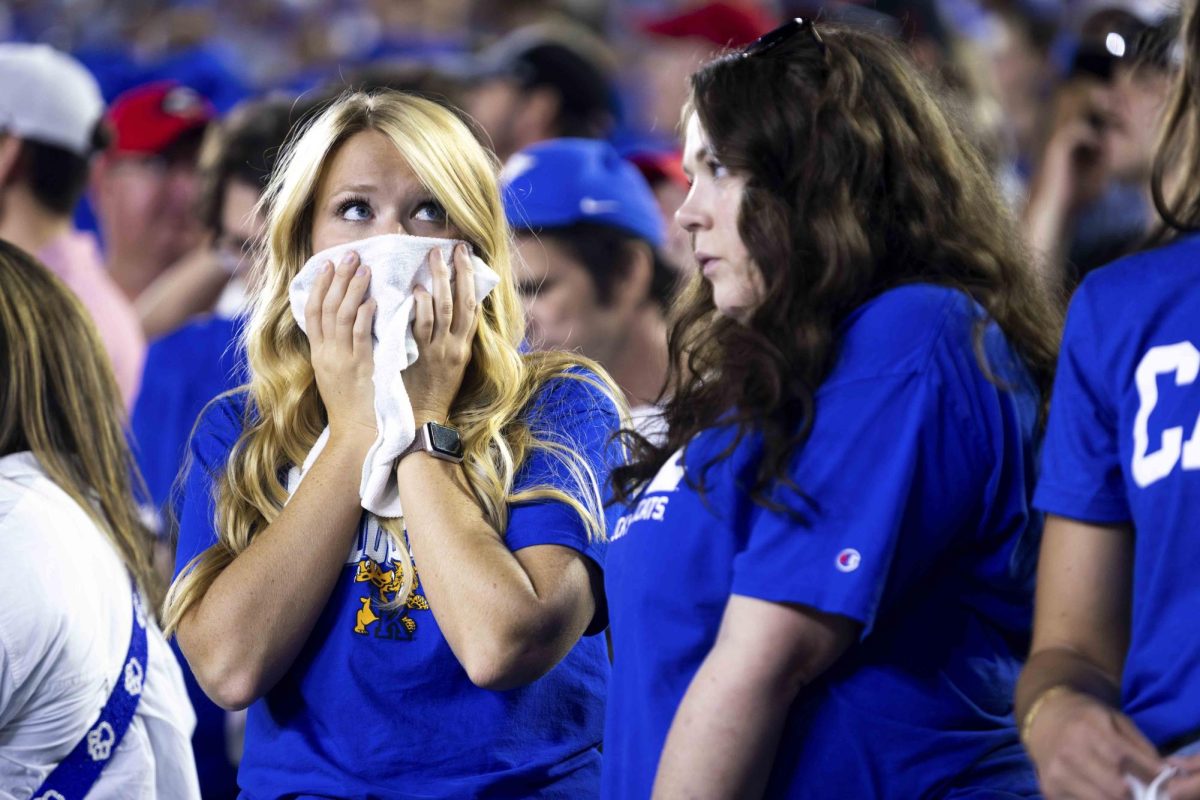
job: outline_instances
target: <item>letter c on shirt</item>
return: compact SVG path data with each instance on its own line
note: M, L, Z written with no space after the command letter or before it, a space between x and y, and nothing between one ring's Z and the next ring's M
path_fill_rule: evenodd
M1157 379L1159 375L1174 373L1176 387L1192 384L1200 373L1200 353L1191 342L1185 341L1174 344L1154 347L1147 351L1136 369L1135 380L1140 401L1134 427L1134 453L1132 463L1132 473L1135 483L1142 489L1169 475L1183 454L1185 468L1200 467L1200 422L1185 448L1183 444L1183 427L1171 427L1162 431L1159 449L1149 453L1148 421L1158 401Z

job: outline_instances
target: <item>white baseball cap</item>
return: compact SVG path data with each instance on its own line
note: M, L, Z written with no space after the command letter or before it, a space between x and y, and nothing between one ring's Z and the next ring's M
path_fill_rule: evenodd
M0 130L27 139L64 148L85 157L91 154L94 129L104 112L105 105L97 82L90 72L74 58L45 44L0 43Z

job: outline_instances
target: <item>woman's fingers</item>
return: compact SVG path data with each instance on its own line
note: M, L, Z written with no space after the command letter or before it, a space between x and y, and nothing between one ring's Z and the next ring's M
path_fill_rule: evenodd
M358 264L358 255L352 251L344 256L336 266L332 280L322 302L322 327L324 335L332 336L337 328L339 312L349 284L354 277Z
M352 349L354 356L358 357L371 352L372 344L372 326L377 304L372 298L358 306L352 332Z
M474 266L467 245L460 243L454 247L453 256L455 270L454 287L454 316L450 329L452 334L459 335L472 333L475 324L476 308Z
M414 302L413 333L418 344L422 346L427 345L431 342L434 329L434 312L432 295L422 287L418 286L414 288L413 297Z
M453 322L454 312L454 300L453 291L450 284L450 270L443 257L440 248L433 248L430 253L429 258L432 277L432 300L434 313L433 326L433 336L439 336L449 331Z
M310 342L318 342L323 339L322 316L322 304L333 276L333 264L329 261L318 266L318 274L305 305L305 312L306 332Z
M353 336L353 329L370 282L370 271L365 265L359 265L348 283L340 305L336 314L338 341L350 344Z
M1165 763L1154 746L1127 716L1117 714L1114 719L1114 726L1121 742L1121 751L1120 765L1123 771L1131 773L1144 782L1152 781L1164 767Z

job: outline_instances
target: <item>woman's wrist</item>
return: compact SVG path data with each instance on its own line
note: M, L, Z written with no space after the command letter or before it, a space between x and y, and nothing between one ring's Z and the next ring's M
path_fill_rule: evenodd
M367 452L378 437L378 432L375 428L357 424L349 424L336 427L331 426L327 447L361 454L364 460Z
M428 422L432 422L443 425L447 424L449 417L449 407L436 406L419 408L413 406L414 425L417 429Z
M1026 749L1030 749L1030 739L1034 725L1048 703L1053 700L1069 694L1077 694L1077 690L1072 686L1065 684L1057 684L1047 688L1038 694L1020 721L1019 728L1019 739Z

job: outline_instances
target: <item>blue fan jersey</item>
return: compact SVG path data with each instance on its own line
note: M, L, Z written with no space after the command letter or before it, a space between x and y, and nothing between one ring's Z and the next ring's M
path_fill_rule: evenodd
M1196 547L1196 509L1200 508L1200 236L1190 236L1156 250L1129 256L1088 276L1073 298L1064 335L1045 445L1043 472L1035 500L1040 509L1063 517L1100 524L1132 523L1135 533L1131 638L1123 675L1122 707L1149 739L1166 751L1200 736L1200 641L1196 627L1200 612L1200 547Z
M705 473L701 468L734 442L729 427L704 431L666 463L614 527L605 575L615 658L605 729L604 797L634 800L649 797L664 742L680 701L714 642L730 594L804 605L860 622L862 638L791 704L769 780L768 797L803 798L1037 797L1033 771L1021 751L1012 716L1014 686L1029 639L1034 568L1041 526L1031 507L1038 394L1029 376L994 323L984 328L983 345L996 381L989 380L975 356L973 334L983 321L982 309L957 290L917 284L888 291L858 308L840 328L839 360L815 396L815 419L808 441L791 460L789 473L804 494L776 484L769 494L791 514L751 502L750 489L764 449L761 435L749 435ZM703 498L693 486L702 479L707 490Z
M244 754L238 778L245 799L270 798L532 798L568 800L598 796L604 695L609 669L604 636L585 636L551 671L529 685L507 691L489 691L474 686L448 646L420 586L420 562L414 591L401 608L384 608L399 589L403 575L396 565L395 543L367 514L331 595L300 654L277 685L249 708ZM570 446L587 460L602 483L620 450L609 439L620 423L612 400L584 381L560 377L547 383L525 417L539 436ZM224 468L244 422L245 394L219 400L204 413L193 442L194 463L184 491L176 569L182 571L192 558L214 543L213 480ZM573 548L603 566L604 544L589 540L580 516L560 500L512 503L504 542L513 550L548 543ZM516 489L551 484L581 497L563 464L535 451L517 474ZM290 570L281 562L274 580L285 580ZM258 625L263 621L245 618L229 624Z

